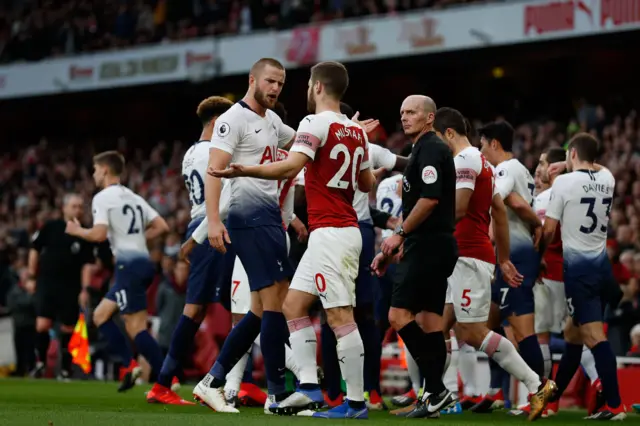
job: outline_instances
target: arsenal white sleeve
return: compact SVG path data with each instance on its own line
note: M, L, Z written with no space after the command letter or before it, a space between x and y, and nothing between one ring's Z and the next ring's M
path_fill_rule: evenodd
M109 225L109 204L106 195L108 194L103 191L95 195L93 199L92 203L93 225Z
M229 111L224 113L217 119L211 141L211 148L216 148L233 155L234 152L244 133L246 123L241 118L239 114L234 114L233 110Z
M503 166L504 162L496 168L496 178L495 183L497 191L502 197L504 200L514 190L515 183L513 175L512 177L509 172L505 166Z
M372 168L383 168L387 170L391 170L395 167L397 158L396 155L389 150L380 146L376 144L369 144L369 158L372 164Z
M546 211L546 217L557 220L561 220L564 209L565 203L563 195L564 180L566 180L562 178L568 177L568 175L564 176L558 176L554 182L551 192L548 205Z
M482 161L480 156L467 153L460 155L460 154L454 157L454 161L456 170L456 189L469 189L474 190L477 177L482 172Z
M296 134L296 138L290 152L299 152L305 154L312 160L315 158L315 154L318 148L325 145L329 128L326 121L316 115L308 115L301 121Z

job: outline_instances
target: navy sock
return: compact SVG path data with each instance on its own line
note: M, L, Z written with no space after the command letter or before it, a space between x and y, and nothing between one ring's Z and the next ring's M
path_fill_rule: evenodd
M602 391L607 403L610 408L616 408L620 406L621 402L618 383L617 372L617 366L616 359L609 342L605 340L594 346L591 350L595 360L596 367L602 386Z
M249 352L246 367L243 376L242 383L254 383L252 372L253 370L253 363L252 354L253 353Z
M210 385L212 387L220 387L224 385L226 375L246 352L247 353L260 332L262 320L251 311L244 316L240 322L233 327L223 345L219 355L209 373L214 379Z
M128 340L112 319L111 319L98 327L101 334L104 336L108 343L108 347L110 352L118 356L125 367L129 366L133 358L132 352Z
M370 392L375 391L381 394L380 387L381 355L382 349L380 341L378 329L373 318L356 319L356 323L362 339L364 348L364 388L365 392Z
M555 376L555 380L558 390L554 399L559 399L564 392L580 366L581 359L583 348L582 344L577 345L577 344L566 343L564 351Z
M284 316L281 312L269 311L264 311L261 330L261 349L263 353L268 392L271 395L278 395L286 392L285 369L285 345L288 339L289 334L287 322Z
M152 370L151 376L153 377L157 376L161 370L163 362L163 357L162 352L155 339L151 336L147 330L144 330L135 335L134 342L139 352L147 361L150 365Z
M541 377L544 377L544 361L537 336L534 334L518 342L519 352L524 360L533 371Z
M341 373L337 355L337 341L335 337L335 334L331 328L327 323L323 323L321 329L321 350L323 365L324 381L328 396L330 399L334 400L340 395L341 391L340 381L341 379ZM366 349L365 351L365 361L366 359Z
M169 387L177 369L184 360L186 356L189 352L200 324L187 316L182 315L172 335L171 341L167 355L164 360L158 376L157 383L165 387Z

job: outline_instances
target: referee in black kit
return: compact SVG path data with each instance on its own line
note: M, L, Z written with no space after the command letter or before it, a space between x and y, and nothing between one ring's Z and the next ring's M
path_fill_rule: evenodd
M75 194L66 194L63 200L63 218L47 221L39 231L34 234L28 260L29 279L35 281L36 329L36 347L38 361L31 375L35 377L41 377L45 370L48 348L50 343L49 332L55 320L59 321L59 340L62 362L58 379L67 380L71 377L72 357L68 350L68 345L79 315L79 300L82 299L85 305L88 297L86 290L90 280L89 270L83 267L94 262L94 245L83 240L66 234L65 230L67 221L81 218L83 214L83 198Z
M442 381L447 352L442 327L442 321L448 278L453 271L458 257L457 245L453 235L455 227L455 195L456 173L451 149L432 131L436 108L434 101L426 96L412 95L405 99L401 108L401 119L404 132L412 141L413 147L409 163L404 173L402 201L404 222L396 230L394 234L382 243L382 252L375 259L372 269L381 276L396 252L401 251L395 257L399 259L394 280L389 318L391 325L400 335L417 364L424 379L424 395L412 412L402 414L408 417L438 417L441 410L456 404L455 396L447 390Z

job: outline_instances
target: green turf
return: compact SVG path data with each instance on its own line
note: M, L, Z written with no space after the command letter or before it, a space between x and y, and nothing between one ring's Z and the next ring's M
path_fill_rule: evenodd
M121 426L193 426L201 425L254 426L286 425L297 422L312 425L327 424L328 420L320 419L280 417L264 415L261 408L241 408L241 414L217 414L201 406L167 406L147 404L143 393L151 386L139 386L124 394L116 393L117 383L85 382L62 383L44 380L0 380L0 426L89 426L98 425ZM489 415L460 414L444 416L439 420L428 421L430 425L468 426L474 424L526 424L526 419L507 416L503 411ZM584 413L568 411L550 419L538 420L545 424L583 424ZM415 422L421 420L399 419L384 412L370 412L369 425L390 425L402 422ZM185 385L180 392L186 399L191 400L191 386ZM330 425L349 424L353 421L330 421ZM637 421L637 417L627 420Z

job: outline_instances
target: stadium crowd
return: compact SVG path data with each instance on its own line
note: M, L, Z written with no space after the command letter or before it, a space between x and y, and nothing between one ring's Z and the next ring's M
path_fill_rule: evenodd
M534 173L540 153L549 146L563 146L572 135L581 130L588 130L601 139L603 146L602 163L616 174L617 184L609 231L608 251L614 263L614 273L624 295L618 307L608 313L609 338L617 355L640 355L640 288L640 127L635 110L619 116L609 116L603 108L584 103L576 111L575 117L568 124L546 119L519 125L514 150L522 162ZM63 195L68 192L80 193L87 206L95 191L90 164L85 160L93 157L95 147L90 144L69 146L62 149L51 149L45 137L26 149L3 152L0 157L0 312L12 315L20 340L15 346L26 345L28 353L35 320L32 290L28 285L26 265L30 237L47 219L60 217ZM164 239L153 242L150 247L152 258L157 266L157 276L148 293L149 313L160 317L161 325L158 338L161 345L166 347L176 320L181 313L185 290L185 278L175 263L190 217L190 207L181 172L181 161L188 146L188 142L158 143L149 151L134 147L124 137L117 140L117 149L129 159L123 183L141 195L167 220L171 231ZM376 136L378 142L398 154L407 143L403 133L380 131ZM109 266L98 263L94 271L93 285L95 301L105 292L110 280ZM91 212L85 207L84 223L91 224ZM28 370L28 365L19 365L21 374Z
M285 29L304 24L369 15L393 14L411 9L439 7L462 3L470 3L478 0L337 0L330 1L310 0L266 0L258 1L224 0L94 0L3 0L0 4L0 63L20 61L36 61L51 57L65 56L104 50L109 50L150 43L165 43L221 34L245 34L253 31L273 29Z

